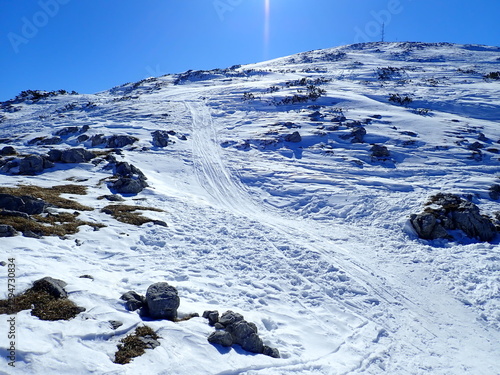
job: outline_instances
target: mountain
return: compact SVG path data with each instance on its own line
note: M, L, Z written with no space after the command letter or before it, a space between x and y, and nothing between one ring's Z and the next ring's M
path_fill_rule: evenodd
M16 210L25 214L3 213L0 217L6 237L1 239L3 288L1 298L23 292L44 276L61 280L70 301L80 307L73 319L47 321L28 308L17 312L12 325L1 324L0 373L49 374L497 374L500 351L500 251L498 234L486 241L439 219L435 223L445 234L422 240L410 220L411 215L443 209L450 218L468 204L479 218L499 227L498 200L500 168L500 47L473 45L411 43L366 43L308 52L256 64L162 76L124 85L92 95L65 92L27 91L0 105L1 194L17 197L28 196ZM201 314L216 310L221 314L231 309L255 325L264 344L279 350L280 358L212 344L206 338L215 331ZM154 319L129 310L120 296L131 290L144 297L149 286L160 281L176 288L179 298L178 321ZM160 345L124 365L113 363L120 341L144 325L155 330ZM459 202L438 207L437 193ZM27 207L42 205L38 214ZM13 346L15 362L8 358Z

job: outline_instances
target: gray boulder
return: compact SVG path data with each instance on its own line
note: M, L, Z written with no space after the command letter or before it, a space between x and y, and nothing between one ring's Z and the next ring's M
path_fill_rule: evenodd
M106 143L106 137L103 135L105 134L96 134L90 138L91 146L94 147L102 145Z
M63 163L82 163L87 162L91 160L97 156L95 154L83 148L73 148L62 151L60 161Z
M227 326L226 331L230 333L233 339L233 342L240 345L244 350L254 353L263 353L264 346L262 341L257 333L257 329L255 325L244 320L241 320Z
M117 180L113 182L109 185L110 189L117 193L124 194L132 194L134 195L139 193L147 187L148 185L144 180L131 178L127 177L122 177Z
M224 347L229 347L233 345L233 340L232 336L229 332L225 331L222 331L218 330L220 331L215 331L210 334L208 338L208 341L212 344L220 345Z
M34 215L43 213L46 207L47 207L47 203L41 199L34 198L29 196L20 196L20 197L8 194L0 194L0 208L5 210L21 212L25 213L29 215Z
M1 149L3 150L0 150L0 155L5 156L16 155L17 153L17 151L13 148L15 147L10 146L6 146Z
M65 127L53 133L55 136L64 137L74 134L75 134L79 132L79 128L76 126L68 126L70 127Z
M40 173L44 170L44 160L41 156L35 155L30 155L20 160L19 165L19 174L24 175L34 175Z
M115 320L111 320L107 321L110 323L112 329L115 330L122 326L123 324L123 322Z
M16 235L17 233L17 232L13 227L9 225L5 225L1 224L0 227L0 237L12 237Z
M155 131L151 134L153 139L153 146L158 147L165 147L168 145L169 139L169 135L167 131L160 130L156 130L158 131Z
M61 280L50 277L45 277L38 280L33 283L32 290L37 291L42 291L46 292L56 298L66 298L68 295L64 288L68 284Z
M0 210L0 216L9 217L19 217L25 219L30 219L30 216L27 214L23 212L6 210Z
M424 239L451 238L448 230L460 230L466 234L469 238L476 238L482 241L491 241L496 236L497 230L491 219L485 216L481 215L479 208L473 203L463 199L457 195L440 193L432 197L427 205L433 207L428 207L423 213L410 216L410 221L418 235Z
M63 139L57 136L55 137L46 138L44 139L39 141L37 144L42 145L56 145L62 143Z
M217 311L205 311L202 316L204 317L202 318L208 319L209 323L210 326L214 326L215 324L219 322L219 312Z
M280 358L280 354L278 349L276 348L272 348L268 346L264 345L263 352L262 354L269 356L273 358Z
M299 132L296 131L291 134L286 135L285 137L285 141L288 142L297 143L302 141L302 138Z
M178 294L177 289L165 282L161 282L150 285L146 294L146 301L150 317L158 319L166 319L174 321L177 319L177 310L180 304L180 300Z
M106 147L109 148L121 148L134 143L139 140L138 139L132 136L124 135L115 135L107 137L106 142Z
M372 157L377 158L386 158L390 157L390 153L386 146L375 144L371 147Z
M367 133L365 128L363 127L355 127L351 132L351 138L352 136L351 143L363 143L364 141L364 137L366 134Z
M244 320L244 318L241 314L233 312L234 311L229 310L222 314L222 315L219 319L218 323L226 327L231 324Z
M120 298L121 300L125 301L125 305L127 310L130 311L134 311L142 308L146 306L146 299L144 296L140 295L134 291L130 291L128 292L123 294Z
M489 189L489 195L491 199L496 200L500 199L500 185L496 184L493 184Z

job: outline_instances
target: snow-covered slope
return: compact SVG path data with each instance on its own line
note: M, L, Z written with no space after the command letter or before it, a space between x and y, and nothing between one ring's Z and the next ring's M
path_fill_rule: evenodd
M0 147L12 145L21 153L45 154L51 148L85 147L100 150L75 136L63 137L63 143L51 146L27 145L34 138L48 136L67 126L90 126L86 134L129 135L140 139L134 145L125 147L117 159L136 165L147 176L149 187L137 195L125 197L127 204L159 208L163 212L144 212L146 216L167 222L168 228L150 223L139 226L122 224L99 210L110 203L96 198L110 193L103 179L110 176L105 163L59 164L35 176L1 174L0 186L33 185L48 187L76 181L88 187L88 195L76 196L77 201L95 209L79 214L86 221L107 225L98 231L83 225L75 235L37 239L19 236L0 239L3 260L14 257L17 269L16 290L20 292L44 275L67 281L70 299L87 310L70 321L44 322L24 311L16 314L16 369L7 366L7 317L2 315L0 338L0 373L56 374L500 374L500 242L482 243L456 233L457 241L418 239L408 222L409 214L421 212L428 197L441 191L469 197L487 215L500 210L487 190L499 181L500 81L484 76L500 70L500 48L472 45L405 43L369 43L310 52L251 65L153 78L93 95L55 95L38 101L18 100L3 104L0 126ZM145 322L159 333L161 346L123 366L112 363L118 342L144 322L137 312L127 312L119 296L132 289L144 295L149 284L165 280L180 291L180 316L207 310L237 311L256 324L263 342L280 350L281 359L213 346L206 339L213 330L202 317L176 323L162 320ZM166 148L152 147L151 131L169 130L171 143ZM0 298L7 297L7 267L0 267L3 286ZM372 145L386 146L389 156L372 156ZM125 323L115 331L109 326L110 319ZM357 128L363 142L352 143ZM403 106L394 101L408 97L409 104Z

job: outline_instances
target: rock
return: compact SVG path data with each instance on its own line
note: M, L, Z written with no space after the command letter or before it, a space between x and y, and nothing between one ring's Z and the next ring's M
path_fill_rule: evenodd
M17 151L13 148L15 147L10 146L6 146L1 149L3 150L0 150L0 155L5 156L16 155L17 153Z
M20 197L8 194L0 194L0 208L5 210L21 212L25 213L29 215L34 215L43 213L47 206L46 202L40 199L35 198L28 196L20 196Z
M390 157L390 153L386 146L374 144L371 149L372 155L372 157L379 158L386 158Z
M23 237L30 238L40 239L44 237L43 236L36 233L30 230L25 230L22 232L23 236Z
M122 177L117 180L113 182L109 186L110 188L118 193L123 194L137 194L144 190L148 185L144 180L136 179L126 177Z
M156 147L165 147L168 145L169 139L169 135L167 131L159 130L158 130L151 133L153 140L152 144Z
M286 135L285 137L285 141L288 142L297 143L302 141L302 138L299 132L296 131L291 134Z
M159 220L152 220L152 222L155 226L156 225L164 227L168 227L168 225L165 221Z
M124 324L120 321L112 320L107 321L110 323L112 329L115 330L123 325Z
M85 134L82 134L78 136L77 139L78 142L81 143L85 142L91 138L89 136Z
M209 323L210 326L214 326L215 324L219 322L219 312L217 311L205 311L203 314L203 318L208 319Z
M105 134L96 134L90 138L91 146L94 147L102 145L106 143L106 137L103 135Z
M226 327L226 331L230 333L233 339L233 342L240 345L244 350L254 353L263 353L264 346L262 341L258 335L257 330L255 325L244 320L242 320L231 324Z
M57 149L52 149L48 152L48 156L47 157L49 161L54 162L60 162L61 160L62 155L62 151Z
M75 134L79 132L79 128L76 126L68 126L70 127L65 127L53 133L55 136L64 137L74 134Z
M126 162L118 162L115 166L115 174L124 177L131 177L135 176L139 179L145 180L147 179L143 172L139 169L133 165Z
M117 194L113 194L109 195L104 195L103 198L108 199L106 200L116 202L123 201L124 201L123 197Z
M333 118L332 118L331 122L338 122L340 123L346 121L346 117L343 115L339 115L337 116Z
M176 288L165 282L161 282L150 285L146 294L146 300L149 311L149 316L153 318L170 320L175 321L177 317L177 310L180 304L180 300Z
M17 233L17 232L12 226L8 225L0 224L0 237L14 237Z
M500 185L496 184L493 184L489 189L489 195L492 200L498 200L500 197Z
M364 137L366 134L367 133L365 128L363 127L355 127L351 132L352 140L351 138L351 143L363 143L364 141Z
M431 240L441 238L450 238L449 234L443 226L439 224L436 218L433 214L427 213L422 213L424 214L412 215L411 214L410 221L414 228L420 238L425 239Z
M484 146L482 143L476 141L476 142L473 143L468 145L468 149L472 150L477 151L485 147Z
M42 145L56 145L62 143L62 138L58 137L52 137L50 138L46 138L37 142L37 144Z
M95 154L83 148L73 148L62 151L60 161L63 163L82 163L87 162L91 160L97 156Z
M225 331L213 331L208 338L208 340L211 344L215 344L220 345L224 347L229 347L233 345L233 340L232 336L229 332Z
M26 213L18 211L5 210L1 210L0 212L0 216L11 217L19 217L25 219L30 219L30 216Z
M140 295L134 291L130 291L128 292L123 294L120 298L121 300L125 301L125 305L127 310L130 311L134 311L146 306L146 299L144 296Z
M138 340L139 340L144 344L146 345L146 349L154 349L159 346L160 346L160 342L151 336L149 335L145 335L147 336L138 336Z
M476 238L482 241L491 241L496 236L497 230L491 219L480 214L480 210L474 203L467 201L456 195L440 193L432 197L428 205L432 205L432 207L427 208L425 212L417 215L411 215L410 221L419 236L424 239L451 238L447 231L459 229L465 233L469 238Z
M107 137L106 143L106 147L109 148L121 148L134 143L139 140L138 139L134 137L126 135L115 135Z
M263 351L262 354L269 356L273 358L280 358L280 354L278 349L276 348L272 348L268 346L264 345Z
M233 312L234 311L229 310L222 314L222 315L219 319L219 323L225 327L236 322L244 320L244 318L241 314Z
M30 155L20 160L19 167L19 174L24 175L34 175L43 171L44 169L44 160L41 156L35 155Z
M42 291L46 292L54 297L58 299L61 298L67 298L67 293L64 288L68 284L61 280L50 277L45 277L38 280L33 283L32 290L37 291Z

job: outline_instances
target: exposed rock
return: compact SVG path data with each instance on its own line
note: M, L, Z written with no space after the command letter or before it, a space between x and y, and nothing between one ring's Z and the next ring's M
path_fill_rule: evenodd
M77 139L78 142L81 143L85 142L91 138L89 136L85 134L82 134L78 136Z
M91 146L94 147L102 145L106 143L106 137L103 135L105 134L96 134L90 138Z
M225 327L226 327L231 324L244 320L244 318L241 314L233 312L234 311L229 310L222 314L222 316L220 317L218 322L224 326Z
M3 209L11 211L16 211L25 213L29 215L34 215L43 213L46 207L47 207L47 203L41 199L34 198L29 196L20 196L20 197L8 194L0 194L0 209Z
M37 291L42 291L46 292L56 298L67 298L67 293L64 288L68 284L61 280L50 277L45 277L38 280L33 283L32 290Z
M244 320L242 320L231 324L226 327L226 331L230 333L233 339L233 342L240 345L244 350L254 353L263 353L264 346L262 341L257 333L257 329L255 325Z
M220 345L224 347L229 347L233 345L233 340L232 336L229 332L218 330L220 331L215 331L213 332L209 335L208 340L211 344L215 344Z
M120 321L112 320L107 321L110 323L112 329L115 330L123 325L124 324Z
M139 169L133 165L126 162L118 162L115 166L115 174L124 177L131 177L135 176L140 179L146 180L147 179L143 172Z
M263 351L262 354L269 356L273 358L280 358L280 354L278 349L276 348L272 348L268 346L264 345Z
M11 226L10 225L6 225L0 224L0 237L12 237L16 235L17 233L15 229Z
M5 210L0 210L0 216L11 217L19 217L25 219L30 219L30 216L26 213L17 211Z
M59 162L61 161L62 151L58 149L52 149L48 152L48 156L47 157L49 161L54 162Z
M166 131L161 130L157 130L152 133L153 142L153 146L158 147L165 147L168 145L169 141L169 133Z
M63 163L82 163L87 162L91 160L97 156L93 153L83 148L73 148L62 151L60 161Z
M55 136L64 137L74 134L78 133L79 132L79 128L76 126L72 126L68 127L65 127L53 133Z
M128 292L123 294L120 298L121 300L125 301L125 305L127 310L132 311L134 311L146 306L146 299L144 296L140 295L134 291L130 291Z
M484 146L482 143L476 141L476 142L473 143L468 145L468 149L472 150L477 151L485 147Z
M108 199L106 200L116 202L120 201L124 201L123 197L117 194L113 194L109 195L104 195L103 198Z
M37 155L30 155L20 160L19 167L19 174L24 175L34 175L40 173L44 170L44 160L41 156Z
M180 304L180 300L178 294L177 289L165 282L161 282L150 285L146 294L146 300L150 317L160 319L176 320L177 316L177 310Z
M480 210L474 203L467 201L456 195L440 193L432 197L427 206L433 205L427 208L424 213L416 215L411 215L410 221L419 236L424 239L451 238L449 230L462 230L469 238L476 238L482 241L491 241L496 235L497 231L491 219L480 214Z
M496 184L493 184L489 189L489 194L490 198L494 200L498 200L500 197L500 185Z
M145 349L154 349L159 346L160 346L160 342L151 336L149 335L145 335L147 336L138 336L138 340L142 342L145 345Z
M110 188L118 193L123 194L137 194L144 190L148 185L144 180L122 177L115 181L110 184Z
M219 312L217 311L205 311L203 314L203 318L208 319L209 323L210 326L214 326L215 324L219 322Z
M40 239L44 237L43 236L36 233L30 230L25 230L22 232L23 236L23 237L30 238Z
M372 157L379 158L386 158L390 157L390 153L386 146L375 144L371 147Z
M286 135L285 137L285 141L288 142L297 143L302 141L302 138L299 132L296 131L291 134Z
M352 140L351 138L351 143L363 143L364 141L364 137L366 134L367 133L365 128L363 127L355 127L351 132Z
M15 155L17 154L17 152L14 147L10 146L4 146L0 151L0 155L4 156Z
M107 137L106 142L106 147L109 148L121 148L134 143L139 140L138 139L132 136L124 135L115 135Z
M39 145L56 145L62 143L62 139L59 137L53 137L49 138L46 138L36 143Z

